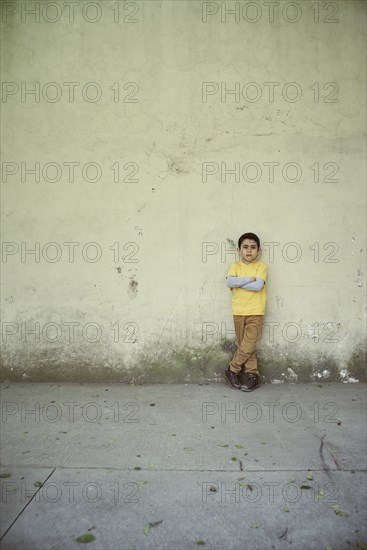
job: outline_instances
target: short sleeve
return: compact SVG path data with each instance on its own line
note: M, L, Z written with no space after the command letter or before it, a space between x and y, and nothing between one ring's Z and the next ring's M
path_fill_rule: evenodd
M236 263L233 263L229 268L228 272L226 277L232 276L236 276L237 278L237 270Z
M267 275L267 267L263 262L258 268L256 272L256 277L263 279L265 281L266 281Z

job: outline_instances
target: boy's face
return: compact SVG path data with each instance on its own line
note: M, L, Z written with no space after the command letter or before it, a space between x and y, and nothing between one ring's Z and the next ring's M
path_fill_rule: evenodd
M256 260L259 250L256 241L255 241L251 239L246 239L241 243L241 247L242 248L238 249L240 255L240 259L246 263L248 264Z

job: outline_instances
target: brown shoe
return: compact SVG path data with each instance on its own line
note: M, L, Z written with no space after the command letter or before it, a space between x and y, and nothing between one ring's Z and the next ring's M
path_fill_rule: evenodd
M249 373L248 372L246 381L244 385L242 385L241 390L246 392L253 391L259 384L259 375L255 373Z
M233 388L241 390L241 384L236 373L233 372L228 368L224 373L226 380Z

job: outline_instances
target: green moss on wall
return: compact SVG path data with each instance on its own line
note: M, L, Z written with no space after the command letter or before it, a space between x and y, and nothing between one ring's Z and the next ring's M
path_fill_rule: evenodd
M3 367L1 373L1 380L38 382L125 383L129 384L174 383L224 383L223 375L236 348L235 342L231 340L223 340L215 344L204 347L185 346L181 347L174 347L168 343L160 343L154 346L150 345L140 350L130 359L128 364L119 356L98 361L98 352L87 358L64 354L59 349L51 354L47 352L20 353L3 357ZM310 358L297 354L297 348L282 348L276 345L270 348L260 349L258 353L258 362L262 383L268 383L278 380L288 382L341 381L337 360L324 352ZM366 381L366 346L361 346L355 350L348 363L348 375L361 381Z
M367 344L362 344L356 349L350 358L347 365L348 376L356 379L360 382L367 382L367 367L366 363L367 353Z

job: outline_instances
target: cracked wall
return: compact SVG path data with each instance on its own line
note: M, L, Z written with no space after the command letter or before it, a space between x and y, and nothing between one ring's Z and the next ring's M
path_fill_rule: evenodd
M303 2L280 2L271 19L268 4L259 1L258 21L248 2L131 2L114 13L108 2L100 2L101 18L93 22L93 12L76 9L74 21L65 9L57 22L39 1L39 22L24 14L21 2L2 19L2 213L2 379L35 381L58 380L142 382L220 382L235 344L229 291L224 283L228 267L237 258L235 248L238 237L247 230L258 234L262 242L262 258L268 265L266 323L259 349L260 370L265 381L365 380L365 339L366 317L365 288L365 3L342 1L320 6L319 15Z

